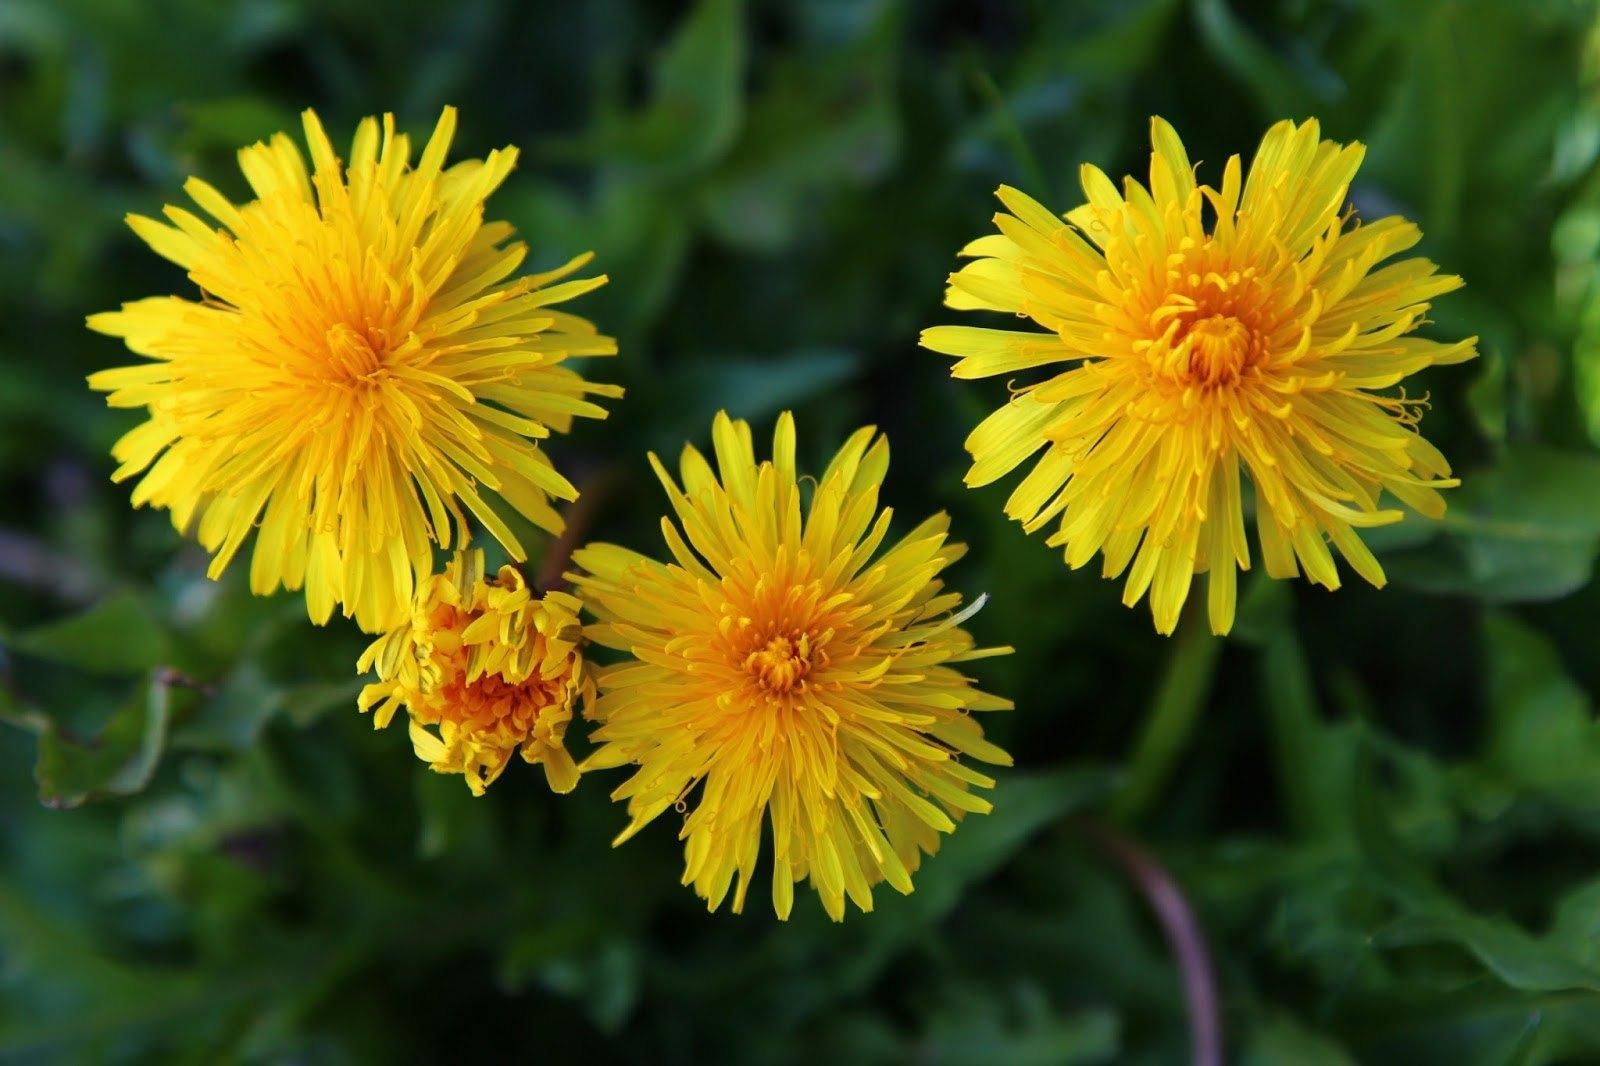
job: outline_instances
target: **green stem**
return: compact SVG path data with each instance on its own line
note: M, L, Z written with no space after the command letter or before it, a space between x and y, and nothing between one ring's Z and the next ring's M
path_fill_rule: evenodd
M1124 825L1138 820L1162 791L1174 765L1190 737L1200 709L1207 702L1221 641L1211 635L1196 612L1190 611L1180 625L1142 731L1133 749L1124 785L1112 803L1111 815Z
M1007 142L1024 179L1037 198L1050 196L1052 191L1044 173L1002 91L987 70L977 65L972 72L972 79L977 89L993 109L1000 133Z

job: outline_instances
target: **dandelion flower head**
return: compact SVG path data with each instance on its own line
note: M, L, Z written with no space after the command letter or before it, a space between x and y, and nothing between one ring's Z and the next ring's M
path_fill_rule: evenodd
M1345 201L1365 149L1322 139L1317 122L1279 122L1266 133L1246 176L1236 155L1225 163L1220 189L1199 185L1184 146L1170 124L1154 118L1148 188L1129 177L1120 189L1097 167L1081 168L1085 204L1060 217L1017 190L1002 186L998 230L962 250L975 260L951 276L945 302L954 309L1008 312L1042 326L1046 333L949 325L925 330L923 346L954 357L958 379L1016 374L1047 367L1048 378L1015 384L1013 398L972 431L969 486L985 486L1038 456L1005 505L1029 532L1057 523L1049 540L1075 569L1100 554L1108 578L1128 573L1123 601L1131 606L1148 593L1157 630L1173 631L1195 575L1205 573L1210 627L1226 633L1234 620L1237 571L1252 565L1244 524L1250 485L1262 560L1273 578L1305 577L1331 589L1341 583L1330 544L1356 573L1381 587L1384 571L1356 531L1402 519L1385 495L1432 518L1445 511L1440 490L1457 484L1443 455L1416 430L1424 403L1396 386L1429 365L1461 362L1474 356L1476 337L1447 344L1410 335L1424 324L1430 301L1462 284L1421 257L1384 262L1418 243L1419 228L1397 216L1357 225Z
M563 363L570 357L615 354L615 343L586 320L553 307L604 283L604 276L562 281L589 261L584 255L553 271L512 279L528 251L507 223L484 221L485 200L510 174L518 153L510 147L445 167L457 114L447 107L414 165L409 140L388 116L359 124L345 165L311 110L302 117L311 166L284 133L240 151L239 164L256 198L239 205L196 177L184 189L214 223L171 205L162 221L134 214L129 225L158 253L185 269L200 295L145 298L88 319L91 329L122 338L143 361L89 377L115 407L144 408L149 417L114 445L117 481L141 475L132 501L168 509L180 532L195 524L216 578L255 530L250 582L255 593L304 587L309 613L320 624L339 603L367 632L381 632L403 620L416 584L433 571L433 547L467 543L469 511L518 559L525 551L505 519L504 505L549 531L562 527L551 501L577 495L538 444L579 417L605 417L589 395L620 396L616 387L590 383Z
M535 595L516 568L504 565L492 579L485 576L482 550L459 551L442 572L420 586L410 621L375 640L358 661L358 673L376 669L380 680L364 687L359 699L360 710L373 712L375 728L388 726L399 707L407 710L415 754L437 772L463 775L472 793L479 795L500 776L514 754L543 767L550 787L560 794L574 789L579 773L563 742L576 707L593 692L581 651L580 601L558 590Z
M883 881L907 893L923 853L932 853L964 814L987 812L991 804L972 790L994 784L970 763L1010 764L1007 754L986 739L973 712L1008 708L1009 702L976 689L959 664L1010 649L977 647L961 625L977 605L961 610L961 594L945 590L940 576L965 550L949 540L946 515L931 516L884 551L892 514L877 503L889 456L887 441L869 426L851 436L817 481L798 477L794 421L785 413L777 423L771 460L756 461L749 424L718 415L712 431L717 470L692 446L683 451L678 482L651 456L674 512L661 526L671 559L663 563L614 545L594 544L574 554L585 604L600 620L586 631L594 641L630 656L601 672L592 710L598 747L585 769L632 765L633 773L613 794L632 816L619 844L670 808L683 812L684 880L715 910L732 890L732 908L741 910L769 830L773 904L780 917L790 914L796 882L809 879L829 915L842 919L846 899L870 911L873 886Z

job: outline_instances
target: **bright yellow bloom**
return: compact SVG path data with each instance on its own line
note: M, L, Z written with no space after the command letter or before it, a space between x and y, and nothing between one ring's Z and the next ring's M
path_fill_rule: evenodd
M507 281L527 254L508 223L483 221L484 202L516 164L514 147L444 168L457 117L448 107L414 167L408 137L395 132L392 115L361 122L345 169L312 111L303 115L313 172L286 134L241 150L239 164L258 199L239 207L197 177L184 186L220 229L175 206L164 209L170 225L135 214L128 223L156 252L186 269L201 298L154 297L88 318L90 328L119 337L149 362L96 373L88 381L116 407L147 407L149 418L114 445L118 482L145 471L132 502L168 508L180 532L198 516L198 539L215 554L209 573L216 578L257 525L250 584L257 594L304 586L310 616L324 623L337 602L370 633L401 622L416 584L433 571L433 548L469 540L465 506L520 560L524 550L483 488L546 530L562 528L549 499L577 496L535 441L569 429L574 416L606 416L585 394L619 396L621 389L587 382L562 362L570 356L614 355L616 345L585 320L550 308L605 283L604 276L550 285L586 264L587 254L547 273Z
M1362 577L1381 587L1385 574L1355 529L1400 521L1403 512L1379 505L1382 492L1432 518L1445 511L1438 489L1456 485L1444 456L1414 429L1425 402L1387 391L1426 366L1473 358L1476 337L1449 345L1405 335L1424 323L1430 300L1462 284L1422 258L1377 266L1420 240L1418 227L1396 216L1357 226L1345 209L1347 189L1365 150L1320 139L1317 121L1278 123L1268 131L1244 180L1238 155L1227 160L1220 190L1198 185L1184 147L1171 125L1154 118L1149 189L1128 177L1121 193L1100 169L1084 165L1080 176L1087 202L1060 218L1014 188L1000 188L999 234L978 239L962 251L977 260L951 276L946 302L951 308L1001 311L1032 319L1048 334L945 325L924 331L923 346L956 357L955 377L977 378L1060 364L1049 379L1022 387L968 437L970 487L991 483L1045 449L1005 506L1031 532L1059 518L1059 530L1049 540L1075 569L1101 553L1107 578L1131 568L1123 601L1131 607L1148 591L1157 630L1172 632L1195 573L1208 573L1208 614L1215 633L1230 630L1236 603L1236 569L1250 566L1240 468L1253 486L1256 526L1268 575L1285 579L1299 573L1331 589L1340 583L1329 541Z
M365 686L357 703L363 712L374 709L374 727L387 727L400 705L407 707L415 754L439 773L462 774L474 795L482 795L519 749L525 762L542 764L551 789L559 793L571 792L578 780L578 770L563 743L576 703L593 695L593 685L581 654L580 600L556 590L535 597L516 568L504 565L493 580L486 579L481 550L458 552L443 572L420 585L410 621L374 641L356 666L361 674L376 668L381 681Z
M686 867L683 878L715 910L738 873L732 908L742 910L769 819L774 853L773 903L780 918L790 914L795 882L809 878L832 918L842 919L847 895L863 911L872 907L871 886L885 880L904 894L912 890L911 874L965 812L988 812L990 804L969 790L994 784L960 757L1008 765L1010 757L986 739L971 712L1010 708L1010 702L978 691L955 664L1011 649L977 649L961 624L979 605L960 610L961 594L944 591L938 575L966 551L947 539L947 516L932 516L882 554L892 512L878 509L878 491L889 460L888 443L870 427L855 432L808 494L797 479L794 422L787 413L777 421L772 460L756 464L749 425L721 414L712 431L720 477L694 447L682 452L680 489L653 454L650 458L679 520L661 522L674 562L665 564L611 544L590 545L573 556L587 574L574 577L600 623L586 631L595 642L630 653L634 660L601 671L599 699L590 708L599 747L585 769L636 764L635 773L612 794L627 804L632 821L616 840L623 842L671 806L685 813Z

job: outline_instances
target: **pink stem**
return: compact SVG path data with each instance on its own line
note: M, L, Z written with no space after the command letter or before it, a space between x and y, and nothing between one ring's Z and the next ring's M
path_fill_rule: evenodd
M1118 862L1146 899L1158 919L1179 968L1185 996L1195 1066L1220 1066L1223 1060L1223 1035L1220 1005L1210 953L1198 921L1181 888L1168 872L1137 843L1105 823L1090 819L1078 819L1078 824L1099 846Z

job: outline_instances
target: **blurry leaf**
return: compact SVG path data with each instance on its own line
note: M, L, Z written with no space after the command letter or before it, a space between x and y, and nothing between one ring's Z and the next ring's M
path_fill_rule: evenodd
M1600 286L1591 286L1592 292L1582 316L1579 334L1573 347L1573 364L1574 386L1578 405L1591 440L1600 446ZM1596 219L1595 230L1600 234L1600 219ZM1600 245L1600 236L1595 242Z
M14 0L0 8L0 45L26 52L41 52L59 47L65 34L61 16L42 0Z
M745 53L743 0L700 0L666 45L655 65L651 101L640 113L625 116L605 115L595 131L573 144L551 146L554 154L582 156L604 165L640 170L653 177L670 178L682 176L715 162L733 142L742 118Z
M417 773L413 776L418 814L417 854L424 859L436 859L447 855L455 862L476 858L489 862L494 861L494 821L466 788L457 774Z
M873 33L851 48L814 56L806 55L774 72L768 88L752 105L739 142L726 164L703 184L700 198L711 231L727 244L756 251L775 251L803 234L816 234L806 211L816 193L838 194L840 185L858 186L882 177L898 153L900 132L894 94L896 20L885 15Z
M1423 549L1391 556L1385 563L1394 580L1430 591L1469 595L1493 602L1555 599L1573 592L1590 581L1600 533L1600 456L1527 445L1511 446L1493 467L1463 476L1463 487L1452 494L1446 516L1431 526L1448 535Z
M521 928L505 946L496 972L499 985L507 991L519 991L535 980L542 979L565 988L565 982L573 982L571 959L584 957L591 954L597 940L606 935L604 931L593 927L588 923L568 919L546 922Z
M918 1060L934 1066L976 1066L993 1063L1021 1066L1108 1062L1115 1059L1120 1049L1120 1033L1117 1015L1103 1009L1065 1015L1049 1011L1046 1004L1025 1003L1019 1010L995 995L973 992L933 1006L933 1021L917 1041Z
M1539 632L1504 614L1489 614L1484 621L1484 643L1488 653L1488 700L1490 708L1489 760L1522 787L1569 788L1590 802L1600 803L1600 730L1587 695L1566 673L1554 648Z
M294 112L271 101L255 96L234 96L187 104L183 108L183 145L188 152L221 151L231 153L244 146L266 140L276 133L287 132L292 136L297 136L301 124Z
M1353 775L1356 750L1355 736L1350 730L1324 722L1306 656L1292 622L1282 625L1267 641L1262 660L1263 695L1271 720L1279 783L1289 821L1298 831L1320 837L1348 838L1349 791Z
M29 630L19 635L12 644L16 650L97 673L130 674L148 670L167 661L172 651L169 638L163 625L139 594L128 591L115 593L82 614Z
M245 751L257 741L263 728L282 708L283 690L269 681L254 662L245 660L225 679L215 693L201 699L194 713L188 716L174 732L173 746L212 751Z
M552 265L589 250L595 252L594 270L605 273L611 282L583 300L582 312L622 338L621 368L629 367L636 348L628 340L655 323L678 284L679 270L688 247L689 217L674 194L640 181L617 177L602 181L589 202L582 202L563 187L552 183L528 183L507 189L497 202L520 232L528 235L535 249L536 266ZM617 362L606 360L594 365L594 375L603 381L615 380Z
M603 1033L615 1033L627 1019L635 1004L639 993L638 950L634 943L625 941L609 941L596 950L581 952L549 962L540 967L540 981L548 988L574 1000L593 1024Z
M1134 71L1146 68L1155 59L1158 49L1171 32L1174 18L1182 13L1184 0L1126 0L1115 5L1090 5L1082 12L1073 11L1068 5L1056 5L1043 9L1040 14L1053 14L1066 20L1081 20L1088 13L1093 21L1081 27L1070 21L1049 38L1039 37L1040 64L1053 78L1090 79L1120 83Z
M1305 1027L1287 1015L1272 1013L1251 1028L1239 1066L1355 1066L1356 1060L1333 1041Z
M1589 966L1600 968L1600 878L1582 883L1562 897L1557 905L1550 933L1550 940L1568 947L1574 956Z
M308 682L283 689L280 702L285 715L297 728L308 728L329 711L353 707L363 683L361 679L339 681Z
M964 830L947 837L938 854L925 860L912 895L890 898L875 927L928 923L948 912L972 883L996 870L1040 828L1107 798L1117 775L1103 768L1081 767L1051 772L1002 772L989 798L995 807L990 814L965 818Z
M1600 157L1600 109L1593 100L1583 103L1563 121L1556 137L1549 178L1554 183L1567 183L1582 177Z
M1481 369L1466 393L1467 404L1480 430L1490 440L1500 444L1505 441L1507 434L1507 385L1506 359L1497 348L1484 351Z
M1411 848L1396 828L1393 792L1386 786L1383 761L1392 751L1374 731L1357 722L1362 741L1352 765L1347 793L1364 878L1368 878L1406 912L1453 914L1457 908L1442 889L1421 854Z
M28 732L40 734L50 728L51 719L46 714L19 701L8 685L0 683L0 721ZM4 661L0 658L0 669L3 669Z
M1076 768L1042 773L1013 772L997 774L998 783L989 798L994 806L990 814L968 816L956 832L944 840L938 853L925 859L910 896L886 892L870 919L848 935L848 950L838 962L833 984L846 993L864 987L907 942L918 936L934 935L936 926L954 909L971 886L999 869L1036 833L1070 813L1098 803L1109 795L1116 781L1115 774L1101 768Z
M859 368L859 356L854 352L829 348L802 349L769 359L729 358L688 362L674 368L664 418L675 449L683 438L697 439L716 412L724 409L737 418L760 419L830 391L851 378Z
M1228 0L1194 0L1193 13L1200 40L1219 65L1251 90L1264 113L1271 118L1314 115L1320 110L1317 97L1310 93L1297 68L1285 63L1256 38L1231 9Z
M1564 948L1535 938L1507 922L1467 914L1421 913L1406 916L1379 931L1375 939L1380 946L1390 947L1439 942L1455 943L1468 951L1505 983L1520 990L1548 992L1581 989L1600 992L1600 970L1576 960Z
M127 796L142 791L152 778L165 745L170 712L171 685L154 678L142 687L141 693L116 713L96 736L85 741L66 736L55 723L39 737L39 752L35 772L41 802L50 807L71 808L105 795Z

